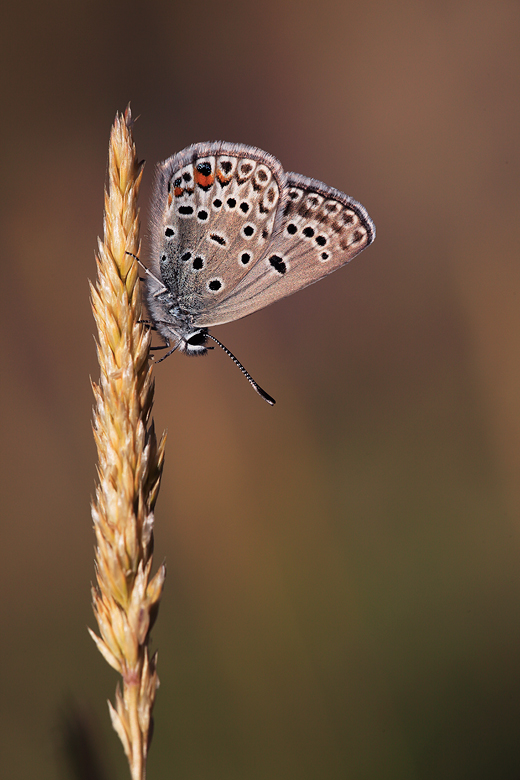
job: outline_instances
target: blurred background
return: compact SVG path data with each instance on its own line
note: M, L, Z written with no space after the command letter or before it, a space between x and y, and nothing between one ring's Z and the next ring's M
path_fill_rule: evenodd
M265 0L258 2L21 2L5 9L0 35L3 174L1 178L3 486L0 683L0 751L3 776L12 778L127 778L126 760L109 721L105 699L113 699L117 677L98 654L85 629L94 625L88 588L95 575L89 502L96 482L89 377L98 378L87 280L95 277L94 252L101 225L109 130L116 112L132 102L138 155L147 161L141 199L144 228L154 164L193 142L222 139L256 145L278 157L285 169L318 178L363 202L377 225L377 241L348 267L283 302L214 331L278 403L273 409L260 400L221 350L197 361L176 354L156 368L155 426L168 430L167 460L156 515L156 565L165 559L169 574L152 645L160 650L156 726L149 762L149 778L361 779L520 778L520 360L519 167L520 5L514 0L433 0L355 3L350 0ZM97 773L74 774L69 753L84 725L100 758Z

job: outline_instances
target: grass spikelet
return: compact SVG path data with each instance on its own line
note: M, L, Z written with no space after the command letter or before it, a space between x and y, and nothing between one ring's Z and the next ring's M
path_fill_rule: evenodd
M104 237L99 243L97 259L98 280L91 288L92 306L98 332L97 351L100 369L100 384L93 384L95 400L93 428L98 454L98 481L92 512L96 541L96 568L97 586L92 588L93 606L100 636L90 632L99 650L109 664L122 675L122 689L116 688L115 706L109 703L112 724L121 739L129 763L132 780L143 780L146 775L146 757L151 737L152 713L158 681L155 656L149 656L149 635L157 613L165 575L164 565L151 577L153 542L153 510L159 487L164 456L164 435L158 445L151 417L153 394L152 370L148 360L150 333L140 322L142 316L137 261L128 253L139 254L139 214L137 199L143 167L138 161L132 135L132 112L127 108L124 116L116 115L110 138L107 184L105 192Z

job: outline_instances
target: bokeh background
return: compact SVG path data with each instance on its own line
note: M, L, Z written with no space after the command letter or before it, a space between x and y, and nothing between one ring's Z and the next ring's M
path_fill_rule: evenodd
M366 205L378 228L376 243L344 270L253 316L215 331L278 403L273 409L260 400L221 351L195 361L176 354L156 368L156 426L169 432L165 474L156 513L156 561L168 564L166 588L153 639L160 652L156 726L149 764L149 778L433 780L520 777L520 356L519 169L520 6L516 0L406 0L357 3L350 0L280 0L213 2L20 1L5 9L1 26L2 188L2 525L0 691L0 766L8 778L127 778L123 752L109 724L105 699L113 697L117 677L96 652L85 626L94 627L88 588L94 576L89 502L96 480L89 377L98 377L87 280L95 277L94 250L100 233L108 136L115 112L132 102L139 157L147 159L142 202L144 223L154 164L195 141L222 139L256 145L276 155L284 166L342 189ZM98 754L98 772L74 774L68 754L84 729Z

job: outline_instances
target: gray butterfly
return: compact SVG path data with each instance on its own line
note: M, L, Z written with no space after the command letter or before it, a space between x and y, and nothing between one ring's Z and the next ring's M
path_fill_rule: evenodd
M256 391L272 405L275 401L262 390L233 355L207 330L211 326L226 323L250 314L319 280L347 263L375 239L375 227L363 206L345 194L318 181L295 173L285 173L275 157L255 147L224 142L206 142L193 145L158 165L151 205L150 268L146 269L148 308L152 324L171 348L165 357L177 349L189 355L206 354L208 338L220 345L241 369Z

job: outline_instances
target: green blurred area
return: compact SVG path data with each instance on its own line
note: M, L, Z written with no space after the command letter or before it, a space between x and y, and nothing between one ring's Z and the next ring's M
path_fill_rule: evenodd
M73 778L64 743L77 722L91 725L93 743L107 777L127 778L125 762L105 709L117 682L85 632L93 624L88 587L94 576L89 500L95 481L89 377L98 377L86 280L95 278L94 250L100 234L108 137L115 112L132 100L139 157L147 159L142 202L144 228L154 164L195 141L222 139L256 145L279 157L284 167L320 179L362 201L377 224L377 242L344 270L274 306L215 332L278 403L273 410L259 400L223 353L194 362L176 354L156 368L155 426L168 429L167 461L156 513L156 561L167 563L166 589L154 634L160 678L149 778L430 780L520 777L520 487L519 126L520 6L515 2L326 2L74 3L47 2L11 6L0 30L3 114L2 251L3 565L1 569L0 738L3 777Z

